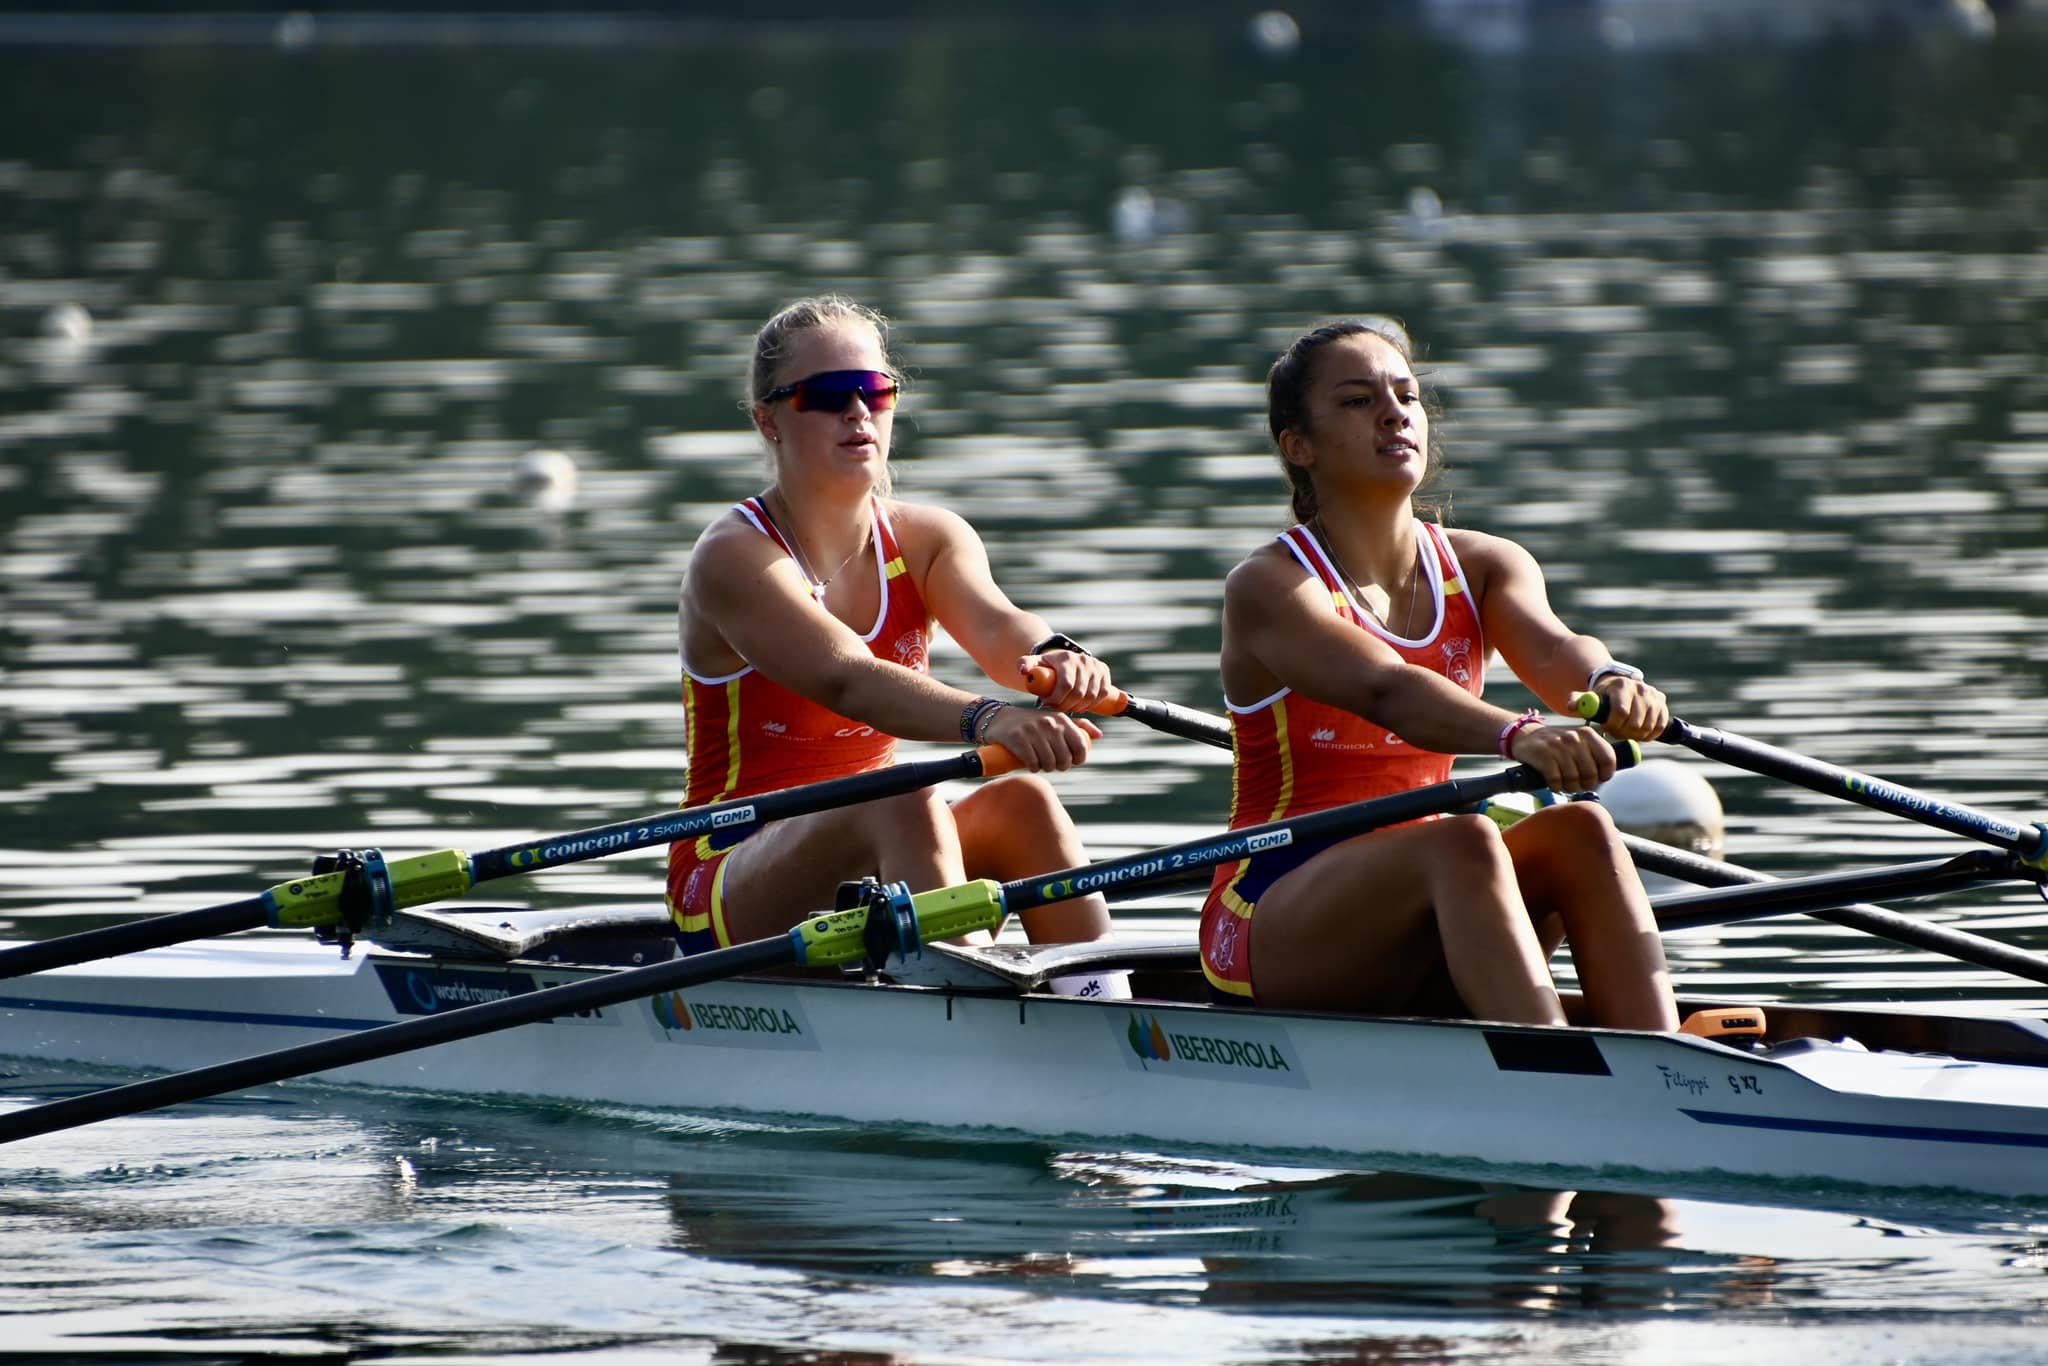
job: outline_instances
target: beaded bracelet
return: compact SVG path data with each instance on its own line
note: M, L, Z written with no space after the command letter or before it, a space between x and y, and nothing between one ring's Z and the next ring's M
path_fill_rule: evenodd
M1004 704L1000 699L985 696L976 698L963 708L959 721L961 740L971 744L979 743L977 732L985 715Z
M995 704L994 696L979 696L961 710L961 738L970 743L975 743L975 723L982 720L980 715Z
M986 741L989 728L996 714L1010 706L1009 702L993 699L994 704L981 712L976 721L974 743L980 744Z
M1513 741L1520 731L1528 727L1542 725L1542 719L1539 713L1532 708L1504 725L1499 732L1497 740L1497 751L1500 757L1512 761L1511 749Z

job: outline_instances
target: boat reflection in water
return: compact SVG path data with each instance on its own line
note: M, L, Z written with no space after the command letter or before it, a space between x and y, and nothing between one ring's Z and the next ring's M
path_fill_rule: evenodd
M1393 1172L1343 1173L1152 1156L1064 1151L1041 1144L841 1133L694 1147L688 1169L670 1175L667 1197L680 1241L690 1252L834 1277L971 1278L987 1282L1058 1283L1061 1291L1162 1303L1346 1313L1488 1315L1503 1311L1710 1311L1770 1300L1775 1260L1687 1246L1682 1202L1635 1194L1558 1191Z

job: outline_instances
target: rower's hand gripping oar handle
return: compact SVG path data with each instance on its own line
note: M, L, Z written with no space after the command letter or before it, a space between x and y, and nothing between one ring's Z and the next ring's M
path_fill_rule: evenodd
M2027 868L2048 871L2048 822L2019 827L1966 806L1938 799L1876 777L1841 768L1729 732L1696 726L1674 716L1658 739L1745 770L1774 778L2008 850ZM1610 713L1607 697L1589 692L1573 696L1573 711L1597 725ZM2043 895L2048 898L2048 884L2043 885Z
M1225 719L1165 701L1135 697L1114 687L1105 697L1088 710L1095 715L1128 717L1159 731L1225 749L1232 749L1231 727ZM1038 665L1026 674L1026 689L1042 699L1052 688L1056 680L1054 672L1049 666Z

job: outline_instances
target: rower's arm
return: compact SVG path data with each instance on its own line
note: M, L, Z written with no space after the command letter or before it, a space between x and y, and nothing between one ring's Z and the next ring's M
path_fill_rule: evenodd
M1492 754L1501 729L1514 715L1481 700L1439 673L1410 664L1374 634L1360 629L1333 611L1327 589L1283 552L1266 546L1241 563L1225 581L1223 678L1231 699L1245 704L1283 687L1364 717L1400 735L1407 743L1442 754Z
M948 686L927 675L875 657L864 640L814 600L795 562L762 536L716 536L707 532L692 559L692 577L684 589L681 619L686 651L709 636L731 654L732 670L750 665L773 681L826 708L890 735L919 740L959 740L959 716L974 695ZM714 671L714 660L692 658L692 666L702 672Z

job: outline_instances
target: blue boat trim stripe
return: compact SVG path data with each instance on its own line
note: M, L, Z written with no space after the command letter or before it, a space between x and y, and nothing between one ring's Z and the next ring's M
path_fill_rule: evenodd
M0 996L0 1009L9 1009L216 1023L267 1025L339 1031L362 1031L393 1023L394 1019L360 1019L315 1015L307 1016L252 1012L140 1006L98 1002L68 1002Z
M1698 1122L1731 1127L1831 1134L1896 1140L2048 1148L2048 1135L2006 1131L1972 1131L1924 1126L1859 1123L1754 1116L1681 1108L1679 1112Z

